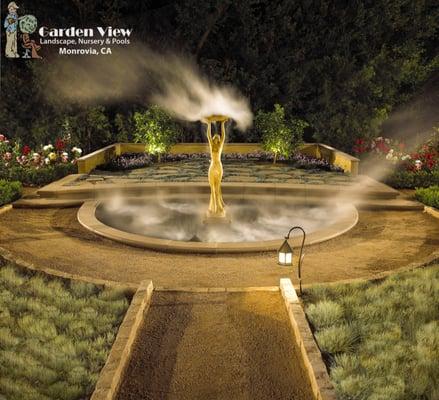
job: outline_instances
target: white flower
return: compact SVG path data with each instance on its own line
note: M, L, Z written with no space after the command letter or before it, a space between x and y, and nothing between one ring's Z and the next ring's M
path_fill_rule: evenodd
M77 147L73 147L72 150L73 153L80 155L82 154L82 149L81 149Z
M50 162L49 158L46 157L44 160L45 164L49 164Z
M68 157L68 153L67 152L63 152L62 155L62 156L67 157Z
M408 154L404 155L400 158L403 160L403 161L411 159L410 155Z
M45 152L53 150L53 145L49 144L47 146L46 144L43 148L43 149Z
M34 158L38 158L40 156L39 153L33 153L32 157Z

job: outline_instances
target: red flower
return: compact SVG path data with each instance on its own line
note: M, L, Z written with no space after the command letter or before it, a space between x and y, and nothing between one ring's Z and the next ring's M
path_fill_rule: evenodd
M65 146L65 144L63 140L59 138L57 138L55 142L55 146L56 150L60 151L64 150Z
M30 146L26 145L22 148L22 155L27 156L31 151L31 150Z

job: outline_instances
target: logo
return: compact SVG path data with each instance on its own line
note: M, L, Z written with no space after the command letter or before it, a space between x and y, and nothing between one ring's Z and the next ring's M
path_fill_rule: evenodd
M25 15L21 17L18 16L18 12L19 8L15 2L10 2L8 5L8 14L5 19L4 23L4 27L6 31L6 37L5 56L9 58L23 58L27 59L32 58L42 58L38 53L42 46L38 44L30 37L37 30L38 22L36 17L32 15Z

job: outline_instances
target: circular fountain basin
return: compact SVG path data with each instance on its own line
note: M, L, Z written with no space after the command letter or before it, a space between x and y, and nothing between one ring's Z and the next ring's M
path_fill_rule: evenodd
M215 224L205 222L205 213L208 197L200 195L184 196L183 195L154 198L140 198L116 197L104 200L85 202L78 212L78 220L84 227L97 234L129 245L163 251L206 253L235 253L265 251L274 251L278 249L285 235L292 226L298 225L303 227L307 233L306 245L314 244L339 236L355 226L358 220L358 213L355 207L351 205L324 202L304 203L292 197L272 198L265 196L248 196L244 198L226 198L228 222ZM291 237L291 245L296 246L301 244L301 235Z

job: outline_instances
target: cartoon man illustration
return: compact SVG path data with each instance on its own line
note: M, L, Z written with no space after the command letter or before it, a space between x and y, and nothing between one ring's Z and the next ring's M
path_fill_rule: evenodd
M6 44L5 53L6 57L11 58L18 58L20 57L18 53L17 44L17 40L18 18L17 9L19 8L15 2L10 2L8 5L8 11L9 13L6 18L4 24L6 31Z

